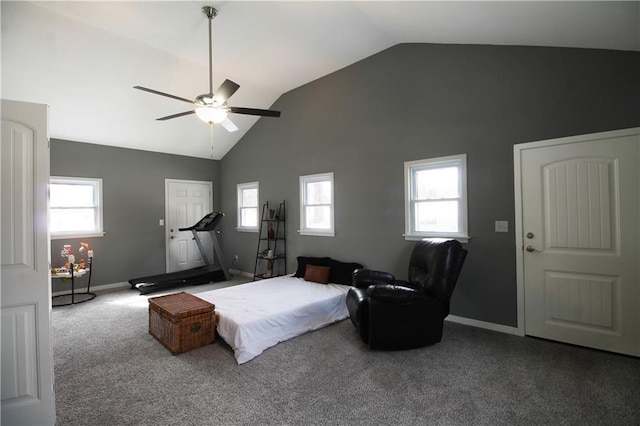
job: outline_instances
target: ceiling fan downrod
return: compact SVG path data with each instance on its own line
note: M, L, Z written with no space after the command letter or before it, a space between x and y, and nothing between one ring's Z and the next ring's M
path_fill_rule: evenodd
M217 16L218 12L214 7L208 6L204 6L202 9L203 14L208 18L209 22L209 75L209 94L213 97L213 71L212 48L212 23L213 19Z

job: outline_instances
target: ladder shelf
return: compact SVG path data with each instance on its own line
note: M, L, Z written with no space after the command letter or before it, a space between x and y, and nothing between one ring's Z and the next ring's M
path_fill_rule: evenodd
M271 278L278 276L286 275L286 237L285 214L285 201L282 201L277 208L270 207L269 201L263 205L260 223L255 265L254 268L253 280Z

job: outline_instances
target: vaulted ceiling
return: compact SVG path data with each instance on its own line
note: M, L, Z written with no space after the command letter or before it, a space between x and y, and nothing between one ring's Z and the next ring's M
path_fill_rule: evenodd
M225 79L231 79L242 86L229 101L229 105L268 109L282 94L401 42L551 46L640 51L640 2L534 2L330 1L256 1L104 2L90 1L55 2L1 1L2 47L2 98L49 104L50 108L50 137L220 160L257 121L256 117L233 114L229 116L240 130L231 134L219 125L209 126L192 115L161 122L154 119L191 109L189 104L132 89L136 84L190 99L208 92L208 20L201 12L203 5L215 6L219 13L213 22L214 89Z

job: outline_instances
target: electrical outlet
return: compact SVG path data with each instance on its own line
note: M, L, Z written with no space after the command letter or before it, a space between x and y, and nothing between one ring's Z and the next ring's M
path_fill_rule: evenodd
M237 255L238 254L234 255L234 261L238 261L239 260L239 256Z

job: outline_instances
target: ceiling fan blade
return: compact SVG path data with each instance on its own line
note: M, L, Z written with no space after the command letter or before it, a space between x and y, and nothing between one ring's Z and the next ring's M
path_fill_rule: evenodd
M229 107L230 112L240 114L253 115L271 117L280 117L281 113L280 111L250 108L240 107Z
M228 118L225 119L225 120L220 123L227 131L232 132L239 130L239 128Z
M214 100L218 101L219 105L223 103L227 100L237 91L240 86L236 83L230 80L226 79L220 86L214 96Z
M169 94L151 89L140 86L134 86L134 88L140 90L159 95L167 97L178 100L192 104L194 104L193 100L188 100L188 99Z
M188 115L195 113L195 110L190 110L192 111L188 111L171 115L155 119L158 121L163 121Z

